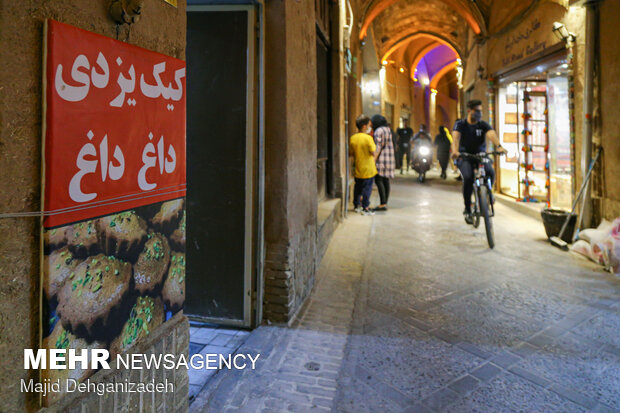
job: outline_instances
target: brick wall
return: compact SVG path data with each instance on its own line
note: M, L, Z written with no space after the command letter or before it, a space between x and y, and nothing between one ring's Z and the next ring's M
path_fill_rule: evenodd
M65 412L70 413L86 412L91 413L140 412L153 412L180 413L188 411L189 395L189 381L187 369L167 370L160 365L160 369L124 370L102 370L91 376L90 381L94 383L106 383L123 382L127 379L134 383L147 383L154 379L156 384L167 380L174 385L174 393L107 393L102 396L92 393L74 393L66 396L53 406L39 410L43 413ZM134 347L130 353L153 354L164 354L168 353L183 354L187 357L189 350L189 323L186 317L182 313L178 313L171 319L162 325L147 338Z
M304 231L299 232L287 242L268 244L265 265L265 281L264 310L265 318L274 322L291 322L310 293L314 284L315 274L319 257L317 247L317 231L316 226L311 225Z

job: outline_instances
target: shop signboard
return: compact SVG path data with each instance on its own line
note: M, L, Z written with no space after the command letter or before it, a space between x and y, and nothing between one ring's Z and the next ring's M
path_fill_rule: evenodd
M182 308L185 297L185 197L186 190L185 139L185 62L61 23L49 19L44 32L43 204L45 212L42 228L42 349L107 349L112 356L125 352ZM42 378L50 380L71 378L81 381L95 372L81 369L42 370ZM65 390L47 395L44 404L48 405L61 396Z

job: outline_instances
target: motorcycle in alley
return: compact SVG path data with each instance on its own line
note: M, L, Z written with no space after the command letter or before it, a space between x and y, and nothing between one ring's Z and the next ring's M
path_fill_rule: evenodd
M415 144L412 155L412 167L418 174L418 180L420 183L424 183L426 172L430 169L432 165L433 153L432 145L430 142L422 141Z

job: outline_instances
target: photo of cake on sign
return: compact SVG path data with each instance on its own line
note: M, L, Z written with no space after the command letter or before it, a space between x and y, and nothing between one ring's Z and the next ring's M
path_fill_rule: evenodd
M49 20L45 30L44 185L43 196L45 212L42 237L44 246L42 263L43 317L44 322L42 349L108 349L113 356L126 351L183 308L185 293L185 205L186 185L185 162L185 62L54 21ZM63 370L42 370L42 379L72 378L81 382L95 372L87 369ZM61 396L65 389L47 394L44 401L47 406Z

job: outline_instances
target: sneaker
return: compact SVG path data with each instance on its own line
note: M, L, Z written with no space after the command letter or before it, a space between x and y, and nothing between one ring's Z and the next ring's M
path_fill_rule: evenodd
M370 216L375 215L375 212L369 209L365 209L362 211L362 215L366 216Z
M361 213L363 211L362 207L358 207L360 206L356 207L355 207L353 211L356 213Z
M378 206L372 209L372 210L376 212L377 211L387 211L387 206Z
M472 223L473 225L473 218L471 212L464 210L463 213L464 218L466 223L471 225Z

